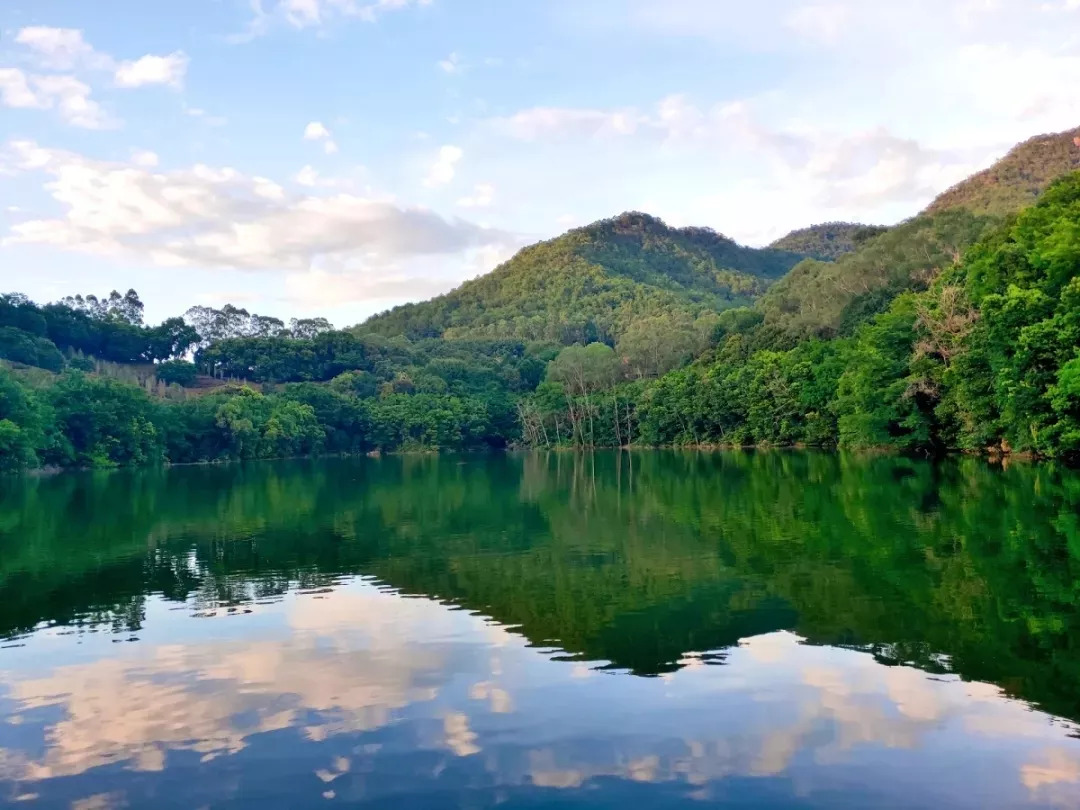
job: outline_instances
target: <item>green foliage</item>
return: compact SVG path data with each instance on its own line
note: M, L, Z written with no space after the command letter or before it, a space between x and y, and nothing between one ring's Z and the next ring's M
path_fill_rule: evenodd
M1038 136L1018 145L992 167L963 181L938 197L928 209L932 214L949 209L963 208L977 214L1005 216L1033 204L1045 189L1061 176L1080 169L1080 149L1076 142L1080 132L1079 128L1055 134Z
M39 306L20 294L0 295L0 357L56 371L64 367L60 350L118 363L132 363L161 361L184 355L199 339L198 333L180 318L172 318L155 327L147 327L142 324L142 304L135 292L130 290L124 297L115 292L107 299L78 296L56 303Z
M158 380L166 384L173 384L185 387L193 385L197 378L197 368L193 363L183 360L170 360L156 366L154 371Z
M55 423L62 437L60 445L48 460L60 463L70 463L95 467L156 463L163 459L163 447L157 427L158 405L140 389L111 379L90 377L78 372L69 372L61 377L55 386L48 390L47 395L54 412Z
M855 251L865 242L886 231L885 227L842 222L831 222L793 231L770 245L772 249L787 251L820 261L834 261L844 255Z
M8 326L0 328L0 358L15 362L46 369L50 371L58 372L64 367L64 358L54 343L46 338Z
M431 301L399 307L357 327L357 332L425 338L509 338L547 341L567 345L600 341L613 344L638 320L677 311L692 319L703 312L720 310L749 303L802 257L784 251L747 249L710 230L698 228L674 229L645 214L630 213L569 232L562 237L527 248L495 271Z
M764 319L763 332L775 346L785 347L809 338L829 338L852 333L859 324L886 308L894 297L904 291L926 289L938 275L959 260L965 250L987 232L993 221L961 210L916 217L871 240L859 251L843 256L835 262L803 261L768 291L759 304Z
M550 367L548 379L561 386L562 399L540 390L520 410L527 442L625 443L618 433L644 444L839 445L937 453L947 449L1022 451L1047 456L1079 457L1080 381L1080 172L1054 183L1037 205L991 231L960 259L961 244L986 227L986 220L955 211L915 220L874 238L864 249L833 264L803 263L765 297L759 312L735 309L722 314L713 334L718 345L695 363L642 385L638 396L619 411L607 410L604 423L614 428L598 433L590 423L602 395L617 396L623 378L649 376L638 371L679 365L682 339L676 321L668 319L662 328L633 330L619 346L625 365L589 375L585 348L566 349ZM864 269L879 264L877 314L861 320L850 337L815 340L822 323L842 315L855 299L802 311L770 308L813 276L816 284L826 278L851 293L845 274L861 279L868 294L875 291ZM890 263L906 255L910 263Z

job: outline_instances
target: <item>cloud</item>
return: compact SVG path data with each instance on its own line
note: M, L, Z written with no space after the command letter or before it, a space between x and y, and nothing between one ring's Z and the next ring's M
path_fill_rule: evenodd
M45 148L27 140L9 143L4 163L13 171L42 173L49 178L44 187L63 212L57 217L25 220L12 226L3 244L36 244L92 254L134 258L166 266L226 267L235 269L308 271L326 261L350 271L393 268L401 262L426 256L458 254L511 241L509 235L459 219L446 219L427 209L397 205L387 201L343 193L324 196L291 194L267 178L249 177L233 169L197 165L184 170L161 172L133 164L103 162L65 151Z
M330 131L320 122L316 121L308 124L305 129L303 137L307 140L318 140L330 138Z
M826 44L835 43L844 31L849 19L849 9L839 4L806 5L791 12L784 20L784 24L802 37Z
M454 179L456 172L456 167L463 157L464 153L459 147L451 145L444 145L439 151L437 159L431 167L424 184L429 187L436 187L448 184Z
M307 165L299 171L295 177L295 181L302 186L313 187L317 185L319 178L318 173L311 165Z
M232 43L243 43L264 35L276 24L282 24L297 30L323 26L335 20L352 18L367 22L375 22L382 14L411 7L429 6L432 0L250 0L252 16L245 31L229 38Z
M119 61L110 55L96 50L88 43L80 30L74 29L34 26L21 29L14 40L29 50L40 67L53 70L70 71L86 70L112 72L115 86L122 88L133 88L154 84L181 87L190 60L182 50L166 55L147 54L136 60Z
M485 183L475 185L473 194L460 198L457 202L457 206L468 208L481 208L490 206L494 200L495 192L495 186Z
M414 275L408 272L373 275L346 271L342 272L317 268L300 273L290 273L285 280L285 287L288 299L307 309L321 310L346 303L378 300L395 302L409 299L434 297L447 291L455 285L453 280Z
M549 139L569 139L573 138L630 135L638 131L647 120L635 110L608 111L598 109L580 108L536 107L520 111L512 116L488 120L488 125L497 131L523 141L535 141Z
M323 177L312 165L306 165L292 178L298 185L308 188L337 189L349 189L356 185L356 177ZM366 173L366 168L359 166L353 169L353 175L362 175Z
M0 68L0 104L12 108L37 109L54 109L64 121L73 126L88 129L103 129L116 125L92 98L90 87L72 76L52 75L29 75L16 68Z
M949 85L971 102L975 103L983 116L1002 115L1024 126L1024 131L1031 135L1040 126L1057 129L1076 126L1080 106L1080 55L1055 53L1039 48L1022 48L1011 45L974 44L957 49L946 65Z
M148 168L156 167L159 163L159 158L157 154L151 151L145 150L135 150L132 154L131 161L137 166Z
M923 202L978 168L989 155L977 147L973 152L934 147L879 127L846 132L803 125L783 127L763 123L751 102L735 102L702 109L680 94L661 99L652 109L535 108L486 122L487 129L501 136L529 142L578 143L585 149L590 142L620 140L656 153L657 144L670 156L705 161L710 154L738 155L743 166L760 165L755 180L770 185L772 196L783 197L796 193L809 203L824 207L872 206L888 202Z
M317 142L321 142L325 153L331 155L338 152L338 147L332 136L331 132L325 125L318 121L312 121L306 127L303 136L305 140Z
M439 69L448 74L460 73L462 70L462 66L459 54L453 51L448 57L437 62Z
M734 142L768 160L772 166L775 180L789 187L808 191L817 202L828 207L877 205L884 202L921 201L938 193L974 171L976 165L964 153L930 147L914 139L899 136L880 126L862 132L848 133L809 129L797 131L770 128L757 121L747 105L731 105L720 113L734 135Z
M33 51L42 67L59 70L72 70L77 68L112 69L112 59L108 55L97 52L84 38L81 30L37 26L22 28L15 37L15 41Z
M165 56L147 55L137 60L121 62L116 68L114 77L117 87L134 88L150 85L165 85L177 88L182 87L189 60L181 50Z

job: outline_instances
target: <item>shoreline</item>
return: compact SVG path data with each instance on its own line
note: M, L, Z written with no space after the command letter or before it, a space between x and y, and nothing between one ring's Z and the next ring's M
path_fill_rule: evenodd
M911 452L885 446L850 448L810 445L696 443L679 445L567 446L533 447L512 445L502 448L480 448L447 450L435 448L324 454L246 459L215 459L186 462L163 462L151 465L117 465L109 467L74 466L66 467L50 466L11 472L0 476L0 480L22 477L45 478L67 473L106 472L216 466L269 462L398 457L414 457L448 455L469 455L547 453L568 453L685 451L709 453L732 452L767 452L780 451L812 452L831 455L849 454L868 457L881 456L904 457L922 461L935 462L951 458L965 457L982 459L991 464L1005 466L1014 463L1037 464L1058 463L1070 469L1080 469L1080 464L1026 452L1004 452L997 448L983 451L949 450L938 454Z

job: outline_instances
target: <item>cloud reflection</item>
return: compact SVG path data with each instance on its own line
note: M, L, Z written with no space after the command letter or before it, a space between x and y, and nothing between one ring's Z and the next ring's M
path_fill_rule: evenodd
M558 662L485 619L423 599L407 599L359 580L319 597L294 594L264 609L254 637L239 642L208 621L205 639L184 644L124 645L120 653L40 671L28 666L0 673L8 687L0 707L0 780L11 786L0 798L78 790L70 806L88 810L139 803L129 791L146 790L183 762L200 762L201 789L226 796L252 778L292 778L295 788L329 799L369 800L481 785L506 797L538 791L569 797L586 788L602 798L615 780L633 790L665 789L685 798L714 798L725 790L778 785L796 797L825 795L859 779L868 799L902 789L906 773L928 773L923 793L942 799L996 797L1005 807L1080 799L1080 748L1067 727L990 687L901 667L886 667L862 652L806 645L789 632L748 638L722 659L692 656L698 663L656 680L584 670L582 662Z

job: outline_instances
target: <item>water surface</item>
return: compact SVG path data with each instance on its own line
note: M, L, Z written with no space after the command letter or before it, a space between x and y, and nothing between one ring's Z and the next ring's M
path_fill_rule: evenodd
M0 804L32 808L462 807L1069 808L1080 806L1080 512L1080 475L1048 466L995 468L973 459L942 463L796 453L611 453L329 460L0 480Z

